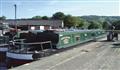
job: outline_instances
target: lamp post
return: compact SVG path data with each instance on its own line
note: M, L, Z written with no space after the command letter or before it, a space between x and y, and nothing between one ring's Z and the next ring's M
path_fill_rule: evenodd
M15 10L15 28L17 31L17 19L16 21L17 15L17 6L18 5L14 4Z

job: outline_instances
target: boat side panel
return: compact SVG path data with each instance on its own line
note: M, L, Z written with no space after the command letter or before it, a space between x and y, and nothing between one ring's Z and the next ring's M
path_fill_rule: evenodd
M0 47L0 52L7 52L8 50L8 48L6 47Z
M92 31L86 31L78 32L64 33L60 34L59 37L59 41L57 45L57 47L58 49L63 48L64 48L76 45L82 43L92 40L95 38L96 38L104 34L104 32L102 31L94 31L90 30ZM93 34L94 34L94 35L93 36Z
M34 55L32 54L28 54L16 53L12 52L14 53L10 52L7 52L7 57L15 59L26 60L33 60L32 56Z

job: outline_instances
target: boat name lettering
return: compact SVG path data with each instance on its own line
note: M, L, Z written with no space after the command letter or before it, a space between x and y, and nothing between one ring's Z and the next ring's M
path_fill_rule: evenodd
M70 37L64 37L60 39L64 41L63 42L64 44L68 44L69 42Z
M68 39L70 39L70 37L62 37L61 40Z

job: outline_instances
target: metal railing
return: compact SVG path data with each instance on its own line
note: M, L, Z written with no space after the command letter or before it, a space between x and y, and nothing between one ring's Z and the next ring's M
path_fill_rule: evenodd
M24 43L24 40L26 39L22 39L18 40L16 40L16 41L11 43L13 43L13 46L9 47L9 51L21 53L23 52L27 53L28 52L28 48L32 48L28 46L32 45L40 45L41 49L40 51L43 51L45 47L46 46L42 46L45 44L49 44L50 45L50 49L53 49L52 44L52 42L51 41L39 42L28 43ZM17 41L21 41L19 42L15 42ZM16 46L17 48L18 49L15 48ZM25 50L23 51L20 50ZM17 47L17 45L18 45L18 46ZM33 46L33 47L34 47L35 46Z
M7 36L0 36L0 44L7 44L9 41L9 37Z

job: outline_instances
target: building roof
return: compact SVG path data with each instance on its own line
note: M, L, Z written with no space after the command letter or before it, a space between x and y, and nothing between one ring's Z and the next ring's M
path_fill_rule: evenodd
M25 19L17 19L15 24L15 20L11 19L7 20L2 20L4 21L0 20L0 22L7 23L10 25L16 25L17 22L17 25L44 25L57 26L62 26L62 20L38 20L30 19L32 20L27 19L29 20Z

